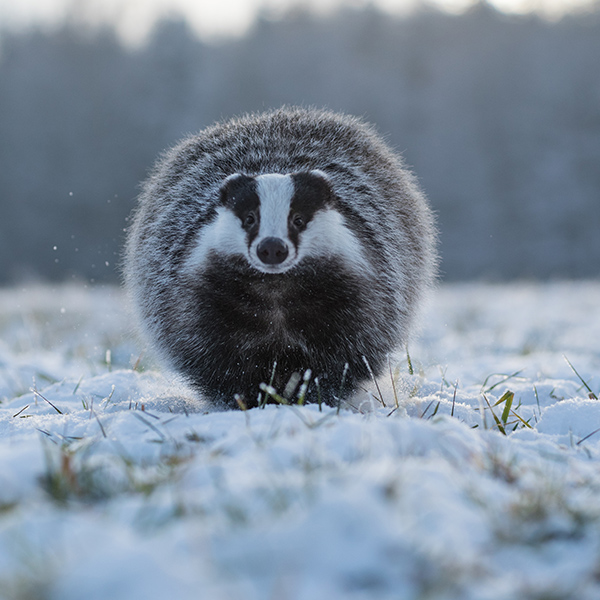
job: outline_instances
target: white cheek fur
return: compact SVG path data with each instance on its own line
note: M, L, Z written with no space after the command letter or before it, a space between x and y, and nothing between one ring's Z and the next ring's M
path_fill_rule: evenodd
M298 262L307 257L330 257L335 256L342 259L365 272L372 272L372 267L365 254L361 244L352 231L346 227L342 215L333 209L328 209L317 212L301 236L299 245Z
M247 256L248 252L246 234L242 228L239 218L226 208L220 207L217 211L217 218L210 224L200 230L196 240L196 245L184 265L184 271L193 272L203 268L211 251L215 251L221 255L240 255Z

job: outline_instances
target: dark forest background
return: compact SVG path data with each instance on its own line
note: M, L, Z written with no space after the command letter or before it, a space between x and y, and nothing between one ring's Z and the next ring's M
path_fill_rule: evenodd
M361 11L344 9L324 19L298 10L278 20L261 19L244 37L209 44L196 37L183 20L162 20L142 47L126 46L110 27L91 29L73 21L53 30L0 31L0 284L30 279L117 281L119 256L127 217L135 202L137 185L162 149L218 119L288 103L323 106L356 114L374 123L415 170L436 211L441 232L442 274L448 280L476 278L494 279L598 276L600 263L600 9L550 22L538 16L508 16L483 3L458 16L425 7L407 17L394 17L373 8Z

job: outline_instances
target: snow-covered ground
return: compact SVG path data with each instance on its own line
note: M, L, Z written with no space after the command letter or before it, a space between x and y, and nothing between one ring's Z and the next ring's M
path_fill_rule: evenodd
M600 598L600 402L593 396L600 392L600 282L507 285L442 285L425 316L421 338L410 347L412 374L405 356L371 390L381 401L365 393L353 401L359 410L288 406L228 412L213 411L175 381L157 371L130 334L119 290L38 287L0 292L0 598L10 600L93 600L172 599L247 600L426 599L521 600Z

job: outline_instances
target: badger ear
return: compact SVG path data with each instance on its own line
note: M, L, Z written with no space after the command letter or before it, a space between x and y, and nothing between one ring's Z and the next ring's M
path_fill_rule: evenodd
M237 181L244 179L251 179L253 178L249 176L242 173L233 173L226 177L223 181L223 186L230 184L232 184Z
M246 196L250 193L256 192L256 183L254 178L240 173L234 173L224 179L219 190L221 203L225 206L231 207L242 197Z
M309 174L314 175L314 176L322 179L329 183L330 181L328 175L323 171L319 169L313 169L309 171Z
M305 202L310 201L315 207L320 206L326 206L332 201L334 194L330 179L323 171L316 169L294 173L292 176L296 192L299 196L303 197Z

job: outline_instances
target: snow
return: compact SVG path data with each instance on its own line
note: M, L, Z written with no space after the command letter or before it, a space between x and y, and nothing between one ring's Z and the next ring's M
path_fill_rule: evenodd
M581 380L597 395L600 390L600 282L556 282L501 285L468 284L440 286L424 317L421 335L410 347L413 375L403 355L378 382L386 406L376 399L375 385L352 400L356 410L296 405L220 413L168 374L160 372L131 335L121 292L115 288L35 287L0 291L0 599L193 599L447 599L500 600L554 598L600 598L600 405ZM511 413L502 421L508 391L514 393Z

